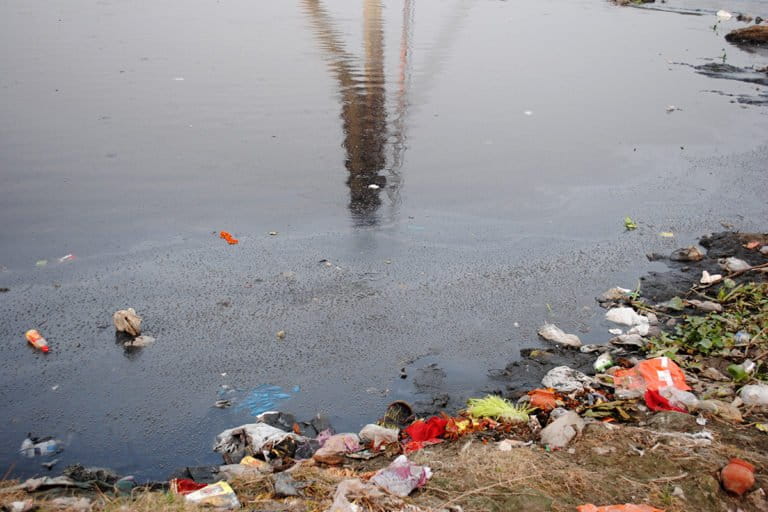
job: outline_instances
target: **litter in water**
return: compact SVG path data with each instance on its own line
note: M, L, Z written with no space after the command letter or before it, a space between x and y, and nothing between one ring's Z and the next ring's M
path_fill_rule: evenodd
M219 235L222 239L226 240L228 244L232 245L240 243L239 242L239 240L233 237L229 232L225 231L221 231Z
M46 339L35 329L31 329L26 332L25 336L30 345L44 353L49 353L49 347Z
M274 410L278 402L290 398L291 395L278 386L263 384L250 391L246 397L239 401L235 409L236 411L247 410L254 416L256 416L267 411Z
M544 324L538 331L539 336L549 341L560 344L573 347L581 347L581 341L577 335L571 334L567 334L562 330L553 324Z
M138 316L133 308L128 308L128 309L116 311L113 315L113 321L117 332L124 332L131 336L139 336L141 333L141 326L142 318Z

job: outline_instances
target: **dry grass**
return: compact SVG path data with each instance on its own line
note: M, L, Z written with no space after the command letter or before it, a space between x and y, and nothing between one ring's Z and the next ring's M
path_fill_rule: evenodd
M737 505L744 510L759 510L742 501L729 498L719 487L715 474L730 456L743 456L763 467L768 463L765 454L747 453L738 446L715 443L709 446L698 446L683 437L660 436L655 431L625 426L611 431L600 425L589 426L581 440L573 445L572 452L549 453L539 447L514 449L510 452L501 452L494 446L475 443L463 451L456 445L433 448L416 455L413 461L430 465L436 473L428 486L414 497L413 502L424 508L438 509L448 504L459 504L465 511L544 510L573 512L579 504L647 503L671 512L690 510L726 510ZM686 496L685 500L671 495L676 486L680 486ZM594 449L613 449L611 453L600 455Z

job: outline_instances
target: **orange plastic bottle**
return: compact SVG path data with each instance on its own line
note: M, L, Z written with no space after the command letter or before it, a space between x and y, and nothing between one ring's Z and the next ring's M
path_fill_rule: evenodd
M49 353L49 347L45 338L44 338L37 330L33 329L28 331L24 334L29 343L35 348L45 353Z
M721 474L722 482L725 489L738 495L742 495L752 487L755 482L754 471L755 469L753 465L743 460L736 458L732 458L726 466L722 469Z

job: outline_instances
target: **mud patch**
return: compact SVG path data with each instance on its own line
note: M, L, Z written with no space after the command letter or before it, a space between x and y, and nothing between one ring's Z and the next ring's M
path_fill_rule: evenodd
M542 379L550 369L560 366L567 366L585 373L594 373L592 366L595 358L595 354L586 354L578 351L557 347L547 349L524 349L520 351L521 359L510 363L503 369L491 370L488 375L502 387L501 394L512 399L517 399L531 389L540 387Z
M732 256L743 260L752 265L758 265L766 263L766 257L755 250L747 249L744 245L750 241L759 240L766 241L766 235L760 234L744 234L728 232L721 232L700 238L699 244L708 250L703 259L697 262L676 262L662 256L670 270L665 272L651 272L647 275L640 278L642 297L654 303L664 302L676 296L683 297L689 294L692 283L698 283L704 270L712 274L725 274L718 263L718 259ZM761 282L767 280L764 273L751 272L734 277L734 282L739 283L753 281ZM649 255L649 259L659 260L659 255Z
M738 81L746 83L759 85L764 87L768 86L768 73L764 69L757 69L748 67L743 68L725 63L711 62L705 64L696 66L683 63L678 64L692 67L698 73L712 78ZM714 93L724 96L735 98L733 101L741 104L752 105L768 105L768 91L764 90L754 95L724 93L723 91L716 90L706 91Z
M400 378L392 382L390 395L393 399L406 401L412 405L414 413L418 416L426 416L438 414L442 411L453 414L466 407L467 399L485 394L498 392L490 378L486 377L486 368L476 362L447 360L435 355L430 355L413 361L402 369Z

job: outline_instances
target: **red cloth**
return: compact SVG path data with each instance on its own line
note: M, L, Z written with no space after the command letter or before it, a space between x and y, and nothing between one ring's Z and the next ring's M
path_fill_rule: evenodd
M198 483L190 479L174 479L170 482L172 491L178 494L185 495L206 487L209 484Z
M667 399L660 394L658 390L649 390L646 391L644 398L647 406L654 411L673 411L687 413L687 411L678 407L672 406Z
M405 431L412 441L423 442L427 441L434 442L439 442L439 438L445 434L448 419L438 416L434 416L425 421L421 420L414 421L411 425L406 428Z

